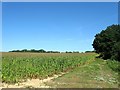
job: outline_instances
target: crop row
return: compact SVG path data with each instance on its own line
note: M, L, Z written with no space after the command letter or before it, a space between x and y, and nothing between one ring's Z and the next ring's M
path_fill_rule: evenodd
M51 76L55 74L59 74L61 72L65 72L74 68L80 65L83 65L84 63L92 58L93 58L94 55L92 54L85 55L81 54L55 54L57 55L53 54L54 55L50 54L49 55L43 54L44 55L39 54L21 53L3 53L2 60L2 82L11 83L15 83L21 81L21 80L25 80L29 78L37 78L42 79Z

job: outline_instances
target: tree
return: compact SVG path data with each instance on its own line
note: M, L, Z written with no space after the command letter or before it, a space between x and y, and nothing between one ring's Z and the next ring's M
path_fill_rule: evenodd
M95 38L92 45L93 45L94 50L95 48L96 53L99 53L100 54L100 58L101 57L104 59L114 59L120 61L119 58L120 60L120 25L112 25L108 27L107 26L106 30L102 30L100 33L96 34Z
M79 51L73 51L73 53L79 53Z
M96 51L85 51L85 53L94 53Z
M27 49L23 49L23 50L20 51L22 52L27 52ZM18 50L17 49L17 51L18 51Z
M30 52L36 52L36 50L35 49L31 49Z
M38 51L38 52L43 53L47 52L46 51L42 49L41 49L39 50Z

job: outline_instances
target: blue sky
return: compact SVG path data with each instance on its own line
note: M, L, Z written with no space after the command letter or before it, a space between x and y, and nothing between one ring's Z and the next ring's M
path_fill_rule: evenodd
M14 3L10 2L6 3L4 2L2 5L2 33L2 37L3 51L7 51L19 49L41 49L48 50L69 51L82 51L93 50L92 43L94 39L94 36L102 30L106 29L107 26L118 23L118 9L117 2L100 2L84 2L86 3L81 2L77 3L69 2L54 3L52 2L46 3L48 2L42 3L44 2L35 3L31 2L18 2Z

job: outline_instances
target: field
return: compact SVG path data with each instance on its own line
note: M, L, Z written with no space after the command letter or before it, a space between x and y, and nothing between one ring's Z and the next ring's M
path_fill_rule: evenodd
M49 77L53 77L54 75L58 75L62 73L67 73L59 77L44 83L46 86L55 87L66 87L77 88L94 87L92 88L99 87L106 87L117 88L119 83L118 80L118 72L116 71L117 69L118 62L112 61L105 61L98 58L94 58L98 55L94 53L14 53L10 52L12 53L3 53L2 58L2 81L3 83L14 84L27 81L27 79L39 79L41 80Z

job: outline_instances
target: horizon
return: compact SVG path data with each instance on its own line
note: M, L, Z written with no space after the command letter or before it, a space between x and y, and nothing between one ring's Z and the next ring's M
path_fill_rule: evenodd
M3 29L2 34L3 41L2 39L2 41L3 47L1 51L3 52L7 52L12 50L16 50L29 49L27 50L33 49L38 50L42 48L47 51L58 51L62 52L69 51L77 51L82 52L89 51L93 51L92 43L96 34L101 32L101 31L106 29L109 26L114 24L118 24L118 3L116 2L36 2L3 2L2 5L2 17L3 15L2 24Z
M47 52L51 50L40 49L19 49L19 52L20 51L25 50L29 51L34 50L43 50ZM52 50L51 51L55 52L53 51L58 52L79 52L79 53L84 51L60 51ZM16 51L18 50L17 48L16 50L11 50L6 52ZM93 51L95 50L90 50ZM84 52L86 52L85 50Z

